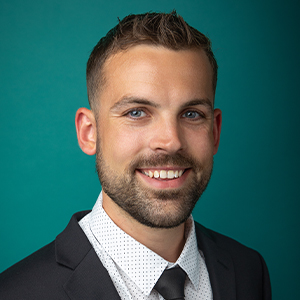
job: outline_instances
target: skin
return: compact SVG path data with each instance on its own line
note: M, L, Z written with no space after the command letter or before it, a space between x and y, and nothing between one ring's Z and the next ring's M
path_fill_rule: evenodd
M170 164L140 167L132 171L132 175L140 187L154 192L159 191L171 192L188 189L193 179L199 180L212 169L213 155L217 153L220 138L221 122L221 110L213 108L214 98L214 92L212 86L212 69L204 50L185 50L175 51L160 47L145 45L138 45L111 56L104 65L104 72L106 80L100 96L97 114L85 108L80 108L77 112L75 121L79 145L85 154L94 155L101 147L101 158L111 173L121 176L127 176L132 162L141 157L170 156L182 155L192 157L202 168L195 170L191 165L181 166ZM119 206L103 190L103 207L112 220L123 230L144 245L169 261L175 262L179 256L184 246L184 223L172 228L153 228L140 223ZM181 169L186 170L181 178L169 180L160 180L146 176L144 172L159 170L174 170ZM157 207L160 215L167 214L172 217L178 213L178 200L168 199L161 201L151 198Z

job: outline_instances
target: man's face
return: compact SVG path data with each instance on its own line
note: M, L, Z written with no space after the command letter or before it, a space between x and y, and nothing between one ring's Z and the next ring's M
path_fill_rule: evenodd
M104 67L105 84L99 99L100 103L97 115L97 169L103 190L103 204L114 200L127 214L146 226L168 228L177 226L188 218L197 201L207 186L212 171L213 155L217 151L221 118L219 110L213 111L214 92L212 86L212 70L207 57L203 51L195 50L174 51L165 48L146 45L139 45L110 57Z

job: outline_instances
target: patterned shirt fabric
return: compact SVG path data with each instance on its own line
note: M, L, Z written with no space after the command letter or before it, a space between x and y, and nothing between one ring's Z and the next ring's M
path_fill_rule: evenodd
M157 281L165 269L178 265L186 272L187 276L185 284L185 300L212 300L212 292L208 273L202 251L198 250L194 224L192 216L187 220L185 232L186 242L183 250L178 259L175 263L171 263L164 259L154 252L134 239L117 226L108 216L102 206L102 191L92 211L83 218L79 223L102 263L107 270L117 291L122 300L163 300L163 298L157 291L153 289Z

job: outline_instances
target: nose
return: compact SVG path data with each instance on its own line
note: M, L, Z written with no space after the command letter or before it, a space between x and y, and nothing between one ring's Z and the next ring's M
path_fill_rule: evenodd
M180 126L176 121L166 120L162 122L158 122L155 124L155 128L153 128L153 132L150 139L150 147L153 151L158 152L164 152L167 154L174 154L182 149L183 149L183 135L181 131Z

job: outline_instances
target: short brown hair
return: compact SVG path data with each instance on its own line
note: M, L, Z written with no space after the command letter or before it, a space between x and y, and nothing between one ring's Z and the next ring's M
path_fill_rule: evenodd
M105 37L101 38L93 50L88 60L86 73L88 96L89 102L92 109L96 107L96 100L99 91L103 85L104 79L102 72L104 64L107 58L119 51L123 51L135 45L146 44L161 46L174 50L183 50L195 48L203 49L207 54L213 70L213 89L216 90L217 76L217 63L211 48L211 42L206 36L186 23L183 18L176 13L176 10L169 13L147 13L143 14L129 15L120 21L119 24L109 31Z

